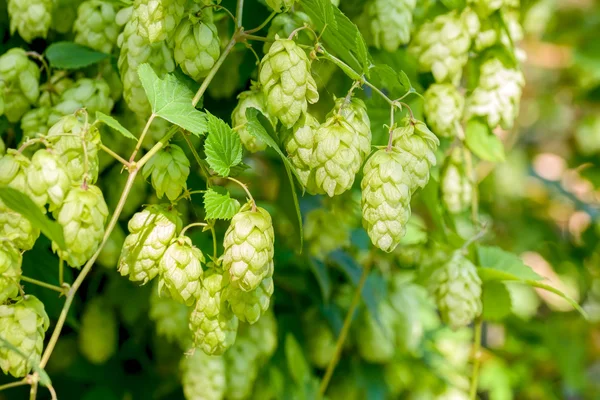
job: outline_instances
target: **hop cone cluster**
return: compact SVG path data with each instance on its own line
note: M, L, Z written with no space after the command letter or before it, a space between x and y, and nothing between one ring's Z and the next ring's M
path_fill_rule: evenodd
M116 44L119 30L116 20L117 9L113 3L101 0L86 0L79 5L75 22L73 28L75 35L74 42L80 44L104 53L111 54L113 49Z
M9 299L16 297L19 293L19 283L21 275L22 255L11 243L4 243L0 244L0 304L4 303Z
M202 265L205 261L204 255L197 247L193 246L191 240L187 237L179 237L172 242L166 250L159 263L160 277L158 288L159 292L164 289L168 292L173 299L189 306L199 297L202 289L201 279L203 272Z
M190 170L190 163L187 157L181 148L176 145L170 144L154 155L144 166L142 171L144 178L151 177L151 182L159 199L166 195L168 199L172 201L176 200L187 187L186 183Z
M181 228L182 223L177 212L166 205L149 205L143 210L135 214L128 223L129 233L125 240L119 261L119 271L123 276L128 275L131 281L140 281L146 283L157 275L159 271L159 263L169 245Z
M273 270L273 265L271 262L270 267L270 273L261 282L258 287L250 291L245 291L233 285L229 285L225 290L225 297L233 312L239 320L252 324L256 323L264 313L268 310L270 303L270 299L274 291L274 285L272 276Z
M456 329L468 325L475 318L480 315L482 310L481 293L482 282L477 273L476 267L466 258L462 255L460 251L456 251L448 262L447 262L432 275L430 283L430 289L434 296L441 314L443 321L448 324L451 328Z
M277 12L283 12L287 11L293 6L296 1L297 0L266 0L267 5Z
M187 75L197 81L206 76L219 58L220 54L220 43L217 28L213 22L207 21L198 22L196 18L191 17L185 18L178 25L173 37L174 45L174 57L176 62Z
M182 349L187 349L191 347L191 333L188 326L190 314L190 308L180 302L174 300L163 293L159 292L158 287L154 287L152 291L150 301L149 318L154 321L158 335L165 337L170 342L175 343Z
M465 148L456 147L449 156L442 171L440 186L442 201L446 209L452 213L459 213L467 209L471 202L473 194L473 187L466 170L464 156Z
M398 321L398 317L396 312L388 301L383 300L378 304L377 313L377 319L366 309L363 308L359 316L359 321L357 321L356 340L360 356L366 361L372 363L385 363L391 361L394 356L396 348L396 332Z
M416 0L373 0L367 6L367 14L370 21L371 34L374 46L379 49L383 49L389 52L394 52L401 46L409 42L412 23L412 13L416 5Z
M0 95L3 100L3 113L11 123L15 123L22 117L37 100L39 95L39 84L40 72L38 66L28 58L24 50L19 48L12 48L0 56L0 81L2 81Z
M20 354L5 345L0 347L0 367L4 373L10 374L16 378L24 377L29 373L34 365L39 365L45 333L49 326L49 319L45 311L44 306L36 297L29 295L12 305L0 305L0 337L19 350Z
M134 12L139 20L137 29L138 35L152 43L166 40L176 28L184 14L185 0L135 0L134 5Z
M327 322L321 315L318 308L312 308L306 312L303 318L303 327L306 340L307 355L312 364L318 368L324 369L328 366L335 353L337 339Z
M511 128L518 114L520 98L525 81L522 72L518 69L505 66L501 60L497 58L489 58L481 64L478 84L474 90L468 95L465 110L467 118L477 117L481 117L485 119L490 127L494 128L499 125L506 129Z
M432 84L424 94L424 112L428 124L436 135L440 137L459 137L463 136L460 122L463 114L465 101L463 96L454 85L446 83L442 84Z
M36 151L31 160L31 163L26 172L27 185L29 189L29 193L37 204L49 204L49 210L52 211L60 207L63 203L71 186L71 181L64 165L59 156L50 150L42 149Z
M118 340L118 324L115 312L105 300L101 298L95 298L87 302L83 313L81 317L81 324L78 339L79 350L84 357L90 362L97 365L105 363L117 350Z
M272 274L274 247L274 232L270 214L263 208L250 209L250 204L246 204L232 219L230 225L225 234L223 245L224 251L222 258L222 265L231 284L245 292L249 292L257 288L265 278Z
M315 80L311 74L310 62L305 52L293 40L285 39L277 39L262 60L259 75L259 81L262 88L267 106L267 110L270 115L279 119L285 127L292 127L307 110L308 103L316 103L319 97Z
M311 175L314 150L316 146L315 138L319 123L310 113L305 113L299 120L288 135L284 141L286 150L290 160L295 167L302 182L305 187L310 186L314 188L314 182L310 181ZM314 175L311 179L314 181Z
M12 35L16 30L24 40L29 43L36 37L46 38L52 19L53 0L8 0L8 11L10 18L10 30Z
M180 364L180 368L182 377L182 384L185 398L189 400L223 400L226 388L225 362L222 356L210 356L201 351L196 351L193 355L183 358Z
M205 353L211 355L220 355L233 345L236 340L237 331L239 322L237 317L233 314L225 300L223 295L223 291L227 283L224 274L215 270L211 270L206 272L202 281L202 288L195 307L190 317L189 328L193 335L194 345L199 348Z
M307 24L310 25L311 21L310 17L305 13L298 11L288 12L279 14L271 21L267 35L267 38L274 40L277 38L287 38L291 35L293 31ZM311 35L304 31L299 31L298 34L297 40L300 44L309 45L312 43ZM263 45L263 53L268 53L272 43L269 41Z
M267 146L265 143L250 133L245 125L247 123L246 112L247 108L256 108L264 114L266 114L266 107L264 95L261 91L254 89L253 90L243 91L238 97L238 103L232 113L231 118L233 127L240 127L237 131L243 144L248 151L255 152L265 150ZM274 118L268 116L274 127L278 121Z
M105 114L110 114L114 104L111 94L111 90L107 82L101 78L97 79L83 78L77 81L61 95L59 103L53 109L64 115L72 114L81 108L85 108L89 115L95 115L98 110Z

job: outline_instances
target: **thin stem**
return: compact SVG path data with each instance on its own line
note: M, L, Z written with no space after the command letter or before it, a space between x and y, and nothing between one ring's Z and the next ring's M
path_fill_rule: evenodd
M265 27L271 20L273 18L278 14L277 12L273 11L266 20L257 27L249 30L245 31L245 34L251 34L259 31Z
M360 301L361 293L370 270L371 264L369 263L364 268L358 285L355 290L353 298L347 313L345 317L344 322L337 341L334 354L328 365L319 389L319 393L323 396L331 379L341 355L345 341L349 331L355 311Z
M64 281L64 261L62 257L60 257L59 260L59 284L62 288L63 287Z
M204 80L195 95L192 101L192 104L195 108L202 96L208 87L210 83L233 48L236 44L239 33L239 31L233 34L233 36L228 44L221 54L221 55Z
M36 379L32 384L31 382L30 396L30 400L35 400L36 398L38 385L38 381Z
M252 203L252 211L256 211L256 203L246 184L245 184L240 181L236 179L231 177L229 177L225 178L236 183L241 186L248 196Z
M475 175L475 172L473 158L470 151L465 149L464 152L468 177L472 185L473 192L472 197L471 210L472 214L471 216L473 223L477 225L479 220L478 202L479 198L478 185L478 181Z
M264 37L248 34L245 34L241 37L245 39L260 41L265 42L274 42L274 39L272 39Z
M216 260L217 258L218 252L217 247L216 232L214 228L214 224L210 226L213 242L213 260Z
M193 145L189 137L186 133L182 132L182 136L183 136L189 148L192 153L195 160L198 164L200 167L202 172L206 179L207 185L208 186L210 186L210 173L207 169L205 165L202 161L199 155Z
M127 167L129 167L130 163L126 160L120 156L115 152L110 149L103 144L101 144L100 147L101 149L110 155L118 161Z
M43 56L38 53L34 51L29 51L25 54L34 58L38 59L42 64L44 69L45 69L47 75L47 79L50 80L51 74L49 66Z
M387 102L392 106L394 106L395 105L393 100L392 100L384 93L378 88L367 80L363 80L364 84L372 89L372 90L378 94Z
M65 292L65 289L61 287L54 285L25 276L21 276L20 280L30 283L58 292L62 294L66 293Z
M216 9L225 11L234 22L235 24L236 20L236 19L234 15L225 7L220 5L214 4L208 4L210 5L203 6L202 9L207 8L216 8Z
M196 223L192 223L184 227L180 233L180 236L184 236L184 234L189 228L197 226L201 226L205 227L209 225L207 223L197 222Z
M137 154L140 149L146 134L149 130L149 128L152 122L156 116L153 112L147 122L139 138L135 148L131 156L129 161L130 163L134 161Z
M33 138L27 140L21 145L17 151L18 153L22 153L25 149L26 148L38 142L42 142L46 141L42 138Z
M0 391L20 386L24 386L29 384L27 380L25 379L23 379L23 380L6 384L2 385L0 385Z
M135 165L134 169L140 170L150 159L153 156L168 143L171 138L174 134L179 129L178 126L173 126L161 140L154 145L151 150L142 157Z
M480 352L481 348L482 330L483 320L481 316L475 321L474 332L474 338L473 359L474 357L471 383L469 392L470 394L469 398L472 400L476 400L480 366L481 362L481 356Z
M242 20L243 14L244 0L238 0L237 3L236 16L235 18L237 22L237 28L240 29L242 28Z
M399 104L407 108L411 117L411 120L415 120L413 112L411 108L407 103L394 101L394 103Z

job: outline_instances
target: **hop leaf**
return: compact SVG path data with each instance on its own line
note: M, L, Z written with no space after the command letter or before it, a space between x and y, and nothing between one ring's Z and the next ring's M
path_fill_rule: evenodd
M86 304L84 311L81 318L81 323L78 340L79 348L82 355L89 361L94 364L103 364L114 354L117 349L118 341L118 326L116 316L114 311L103 298L94 298Z
M187 157L181 148L176 145L170 144L154 155L144 166L142 172L145 179L151 176L151 181L154 188L159 199L166 195L169 200L175 201L187 187L186 183L190 170L190 163Z
M158 288L159 292L165 288L173 299L189 306L200 296L201 289L201 279L203 272L202 265L205 261L204 255L197 247L193 246L191 240L187 237L179 237L172 242L166 250L159 263L160 277Z
M246 115L246 108L255 108L265 114L265 107L266 109L263 93L257 90L250 90L241 93L238 97L238 103L231 115L232 123L233 127L237 128L237 132L239 135L242 143L249 151L254 152L264 150L268 147L266 144L258 138L250 133L246 125L248 121ZM274 127L276 124L276 119L271 117L269 119Z
M204 203L206 214L206 219L230 219L240 210L240 204L236 199L232 199L229 192L220 187L211 187L204 193Z

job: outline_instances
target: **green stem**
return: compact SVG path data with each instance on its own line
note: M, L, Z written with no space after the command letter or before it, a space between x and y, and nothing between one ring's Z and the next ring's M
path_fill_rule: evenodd
M0 391L20 386L24 386L29 384L26 379L23 379L23 380L6 384L2 385L0 385Z
M202 173L205 177L207 184L208 187L210 187L210 173L207 169L193 145L193 144L190 139L188 134L182 132L182 136L183 136L189 148L192 153L195 160L200 167Z
M256 211L256 203L246 184L245 184L238 180L234 178L230 177L227 177L225 178L236 183L240 186L241 186L248 196L252 203L252 211Z
M244 34L243 33L242 38L252 40L266 42L274 42L274 39L272 39L264 37L248 34Z
M35 382L31 384L30 395L30 400L34 400L36 399L38 384L37 379Z
M151 150L142 157L135 165L135 169L140 170L150 159L153 156L168 143L171 138L179 128L178 126L173 126L161 140L154 145Z
M372 89L372 90L378 94L387 102L392 106L395 106L394 101L391 99L386 95L378 88L367 80L363 80L364 84Z
M64 260L61 256L59 259L59 283L61 287L63 287L64 281Z
M134 161L137 154L140 149L146 134L149 130L149 128L152 122L156 116L153 112L147 122L139 138L135 148L130 158L129 163L133 162Z
M473 192L471 202L472 200L471 207L472 214L471 216L472 220L475 225L479 225L478 204L479 195L478 190L478 181L476 177L474 166L473 158L470 151L463 149L466 165L468 177L472 185Z
M265 27L271 20L273 18L278 14L277 12L273 11L262 24L255 28L245 31L245 34L251 34L259 31Z
M481 362L481 354L480 354L482 334L482 328L483 320L481 316L475 321L474 332L474 338L473 359L474 357L473 365L472 376L469 395L470 400L476 400L477 396L477 391L479 375L479 371Z
M47 282L40 281L36 279L30 278L26 276L21 276L20 280L30 283L58 292L62 294L66 293L65 292L65 289L61 287L46 283Z
M213 260L216 260L217 258L218 252L217 247L216 232L214 228L214 224L213 223L210 227L213 241Z
M192 101L192 104L195 108L202 96L208 87L210 83L233 48L236 44L239 33L239 31L233 34L233 36L222 53L220 57L212 68L209 73L204 80L195 95Z
M101 144L100 147L101 149L110 155L118 161L127 167L129 167L130 163L115 152L103 144Z
M240 29L241 29L243 25L242 22L243 14L244 0L238 0L237 3L236 18L237 24L237 28Z
M195 223L191 223L184 227L180 233L180 236L184 236L185 232L190 228L197 226L201 226L205 227L209 225L207 223L197 222Z

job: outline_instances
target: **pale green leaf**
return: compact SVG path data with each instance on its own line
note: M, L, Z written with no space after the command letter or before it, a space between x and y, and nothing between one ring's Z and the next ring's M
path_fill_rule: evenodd
M137 138L128 130L120 124L117 120L112 117L105 114L99 111L96 111L96 119L102 122L123 135L124 137L132 140L137 141Z
M226 220L230 219L239 211L240 207L239 201L230 197L230 193L224 188L217 186L213 186L204 193L204 204L206 215L206 219L221 219Z
M111 56L105 53L99 52L85 46L71 42L62 41L60 42L54 42L46 49L45 54L52 68L63 69L77 69L89 66L99 62Z
M242 145L239 136L233 131L229 125L219 118L209 113L208 116L208 131L210 132L206 140L205 145L206 160L211 168L221 176L226 177L230 174L231 168L239 164L242 159Z
M482 292L483 312L483 318L487 321L499 321L511 314L512 308L512 303L510 293L503 282L492 281L490 282L486 282L483 286Z
M497 277L505 277L512 276L512 279L496 279L499 280L541 280L542 278L528 266L524 264L522 260L515 254L505 251L497 247L480 246L478 249L479 265L482 267L495 270L502 274L496 274ZM486 274L490 277L490 272ZM494 276L492 272L491 276Z
M290 374L297 385L302 385L309 381L311 375L308 363L303 354L303 350L295 338L292 333L287 333L285 340L285 353L288 367Z
M498 137L492 133L488 125L477 119L472 119L467 123L466 132L466 144L473 153L483 160L494 162L501 162L505 161L505 157L504 146Z

